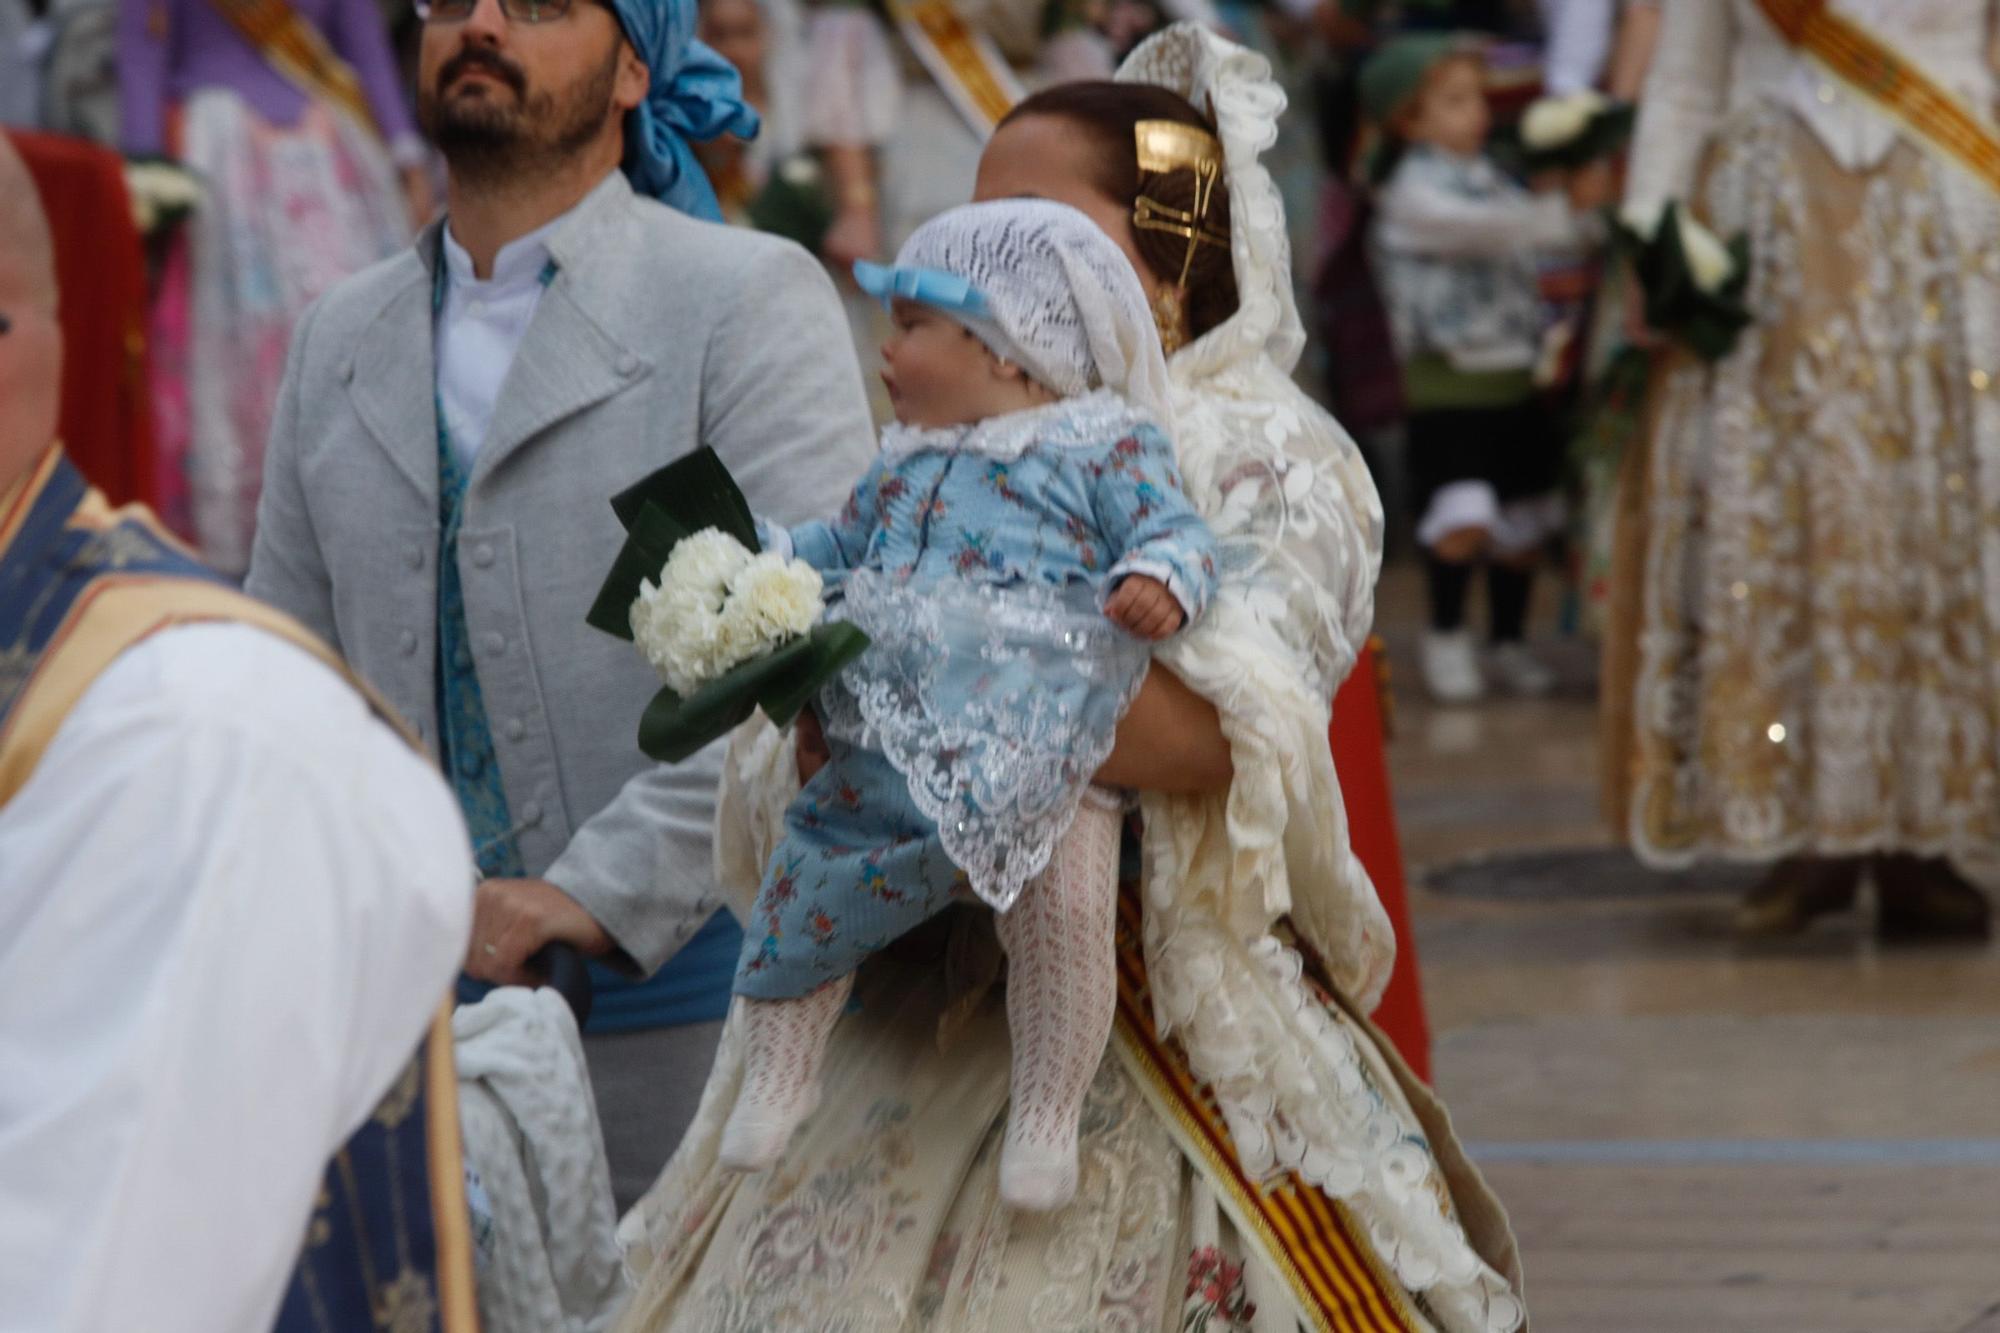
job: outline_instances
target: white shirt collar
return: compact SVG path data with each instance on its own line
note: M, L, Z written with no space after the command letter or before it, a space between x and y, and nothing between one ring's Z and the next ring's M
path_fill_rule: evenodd
M551 256L547 241L550 235L569 215L563 214L536 229L504 245L496 255L490 279L482 280L476 278L470 254L454 239L448 221L443 230L445 258L450 282L455 287L494 289L517 289L539 282L541 273Z

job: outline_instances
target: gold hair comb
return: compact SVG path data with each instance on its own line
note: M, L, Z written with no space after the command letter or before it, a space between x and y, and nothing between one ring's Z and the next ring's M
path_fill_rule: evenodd
M1188 244L1177 286L1186 285L1196 251L1201 243L1229 248L1229 234L1207 221L1223 162L1223 151L1217 139L1201 128L1175 121L1147 120L1135 125L1136 162L1142 174L1162 174L1186 169L1195 173L1194 207L1190 210L1175 209L1143 194L1135 202L1133 225L1138 229L1164 232L1187 239Z

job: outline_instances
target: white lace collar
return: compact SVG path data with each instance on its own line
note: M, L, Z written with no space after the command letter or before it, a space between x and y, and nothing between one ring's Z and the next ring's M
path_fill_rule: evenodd
M891 424L882 431L881 448L886 458L895 459L924 452L974 453L1001 461L1013 460L1037 444L1074 448L1115 442L1143 425L1155 424L1150 416L1111 389L1100 390L964 425L930 428Z

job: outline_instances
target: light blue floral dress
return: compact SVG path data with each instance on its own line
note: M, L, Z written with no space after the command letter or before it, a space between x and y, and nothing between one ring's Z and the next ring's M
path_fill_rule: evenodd
M948 430L888 429L883 450L835 520L771 535L827 578L832 613L869 633L872 647L818 699L833 756L786 812L785 833L765 873L737 972L736 993L763 999L793 998L854 969L864 958L967 893L1005 910L1042 869L1070 821L1150 660L1149 648L1104 617L1101 604L1121 578L1140 573L1162 581L1194 621L1205 608L1216 581L1214 540L1184 492L1166 433L1116 393L1102 391Z

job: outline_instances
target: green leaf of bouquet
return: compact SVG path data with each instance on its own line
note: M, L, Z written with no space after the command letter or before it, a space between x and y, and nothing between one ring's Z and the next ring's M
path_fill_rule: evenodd
M739 690L710 697L719 681L685 700L664 686L641 715L638 740L641 751L659 762L676 763L688 758L747 719L755 707L754 695Z
M819 625L800 642L808 648L781 673L769 679L759 696L759 705L773 724L781 727L788 726L814 695L868 648L870 640L864 632L846 621Z
M757 708L761 694L776 680L787 678L814 652L812 636L801 636L765 655L741 664L684 698L665 688L656 696L641 719L639 742L641 750L658 761L679 762L739 725Z
M675 544L690 534L688 529L655 504L642 502L627 525L627 536L585 619L588 625L631 642L630 611L644 581L658 580Z
M706 445L661 468L612 498L612 508L629 532L646 504L651 503L691 533L714 527L736 539L754 553L759 550L754 519L746 499L715 452Z

